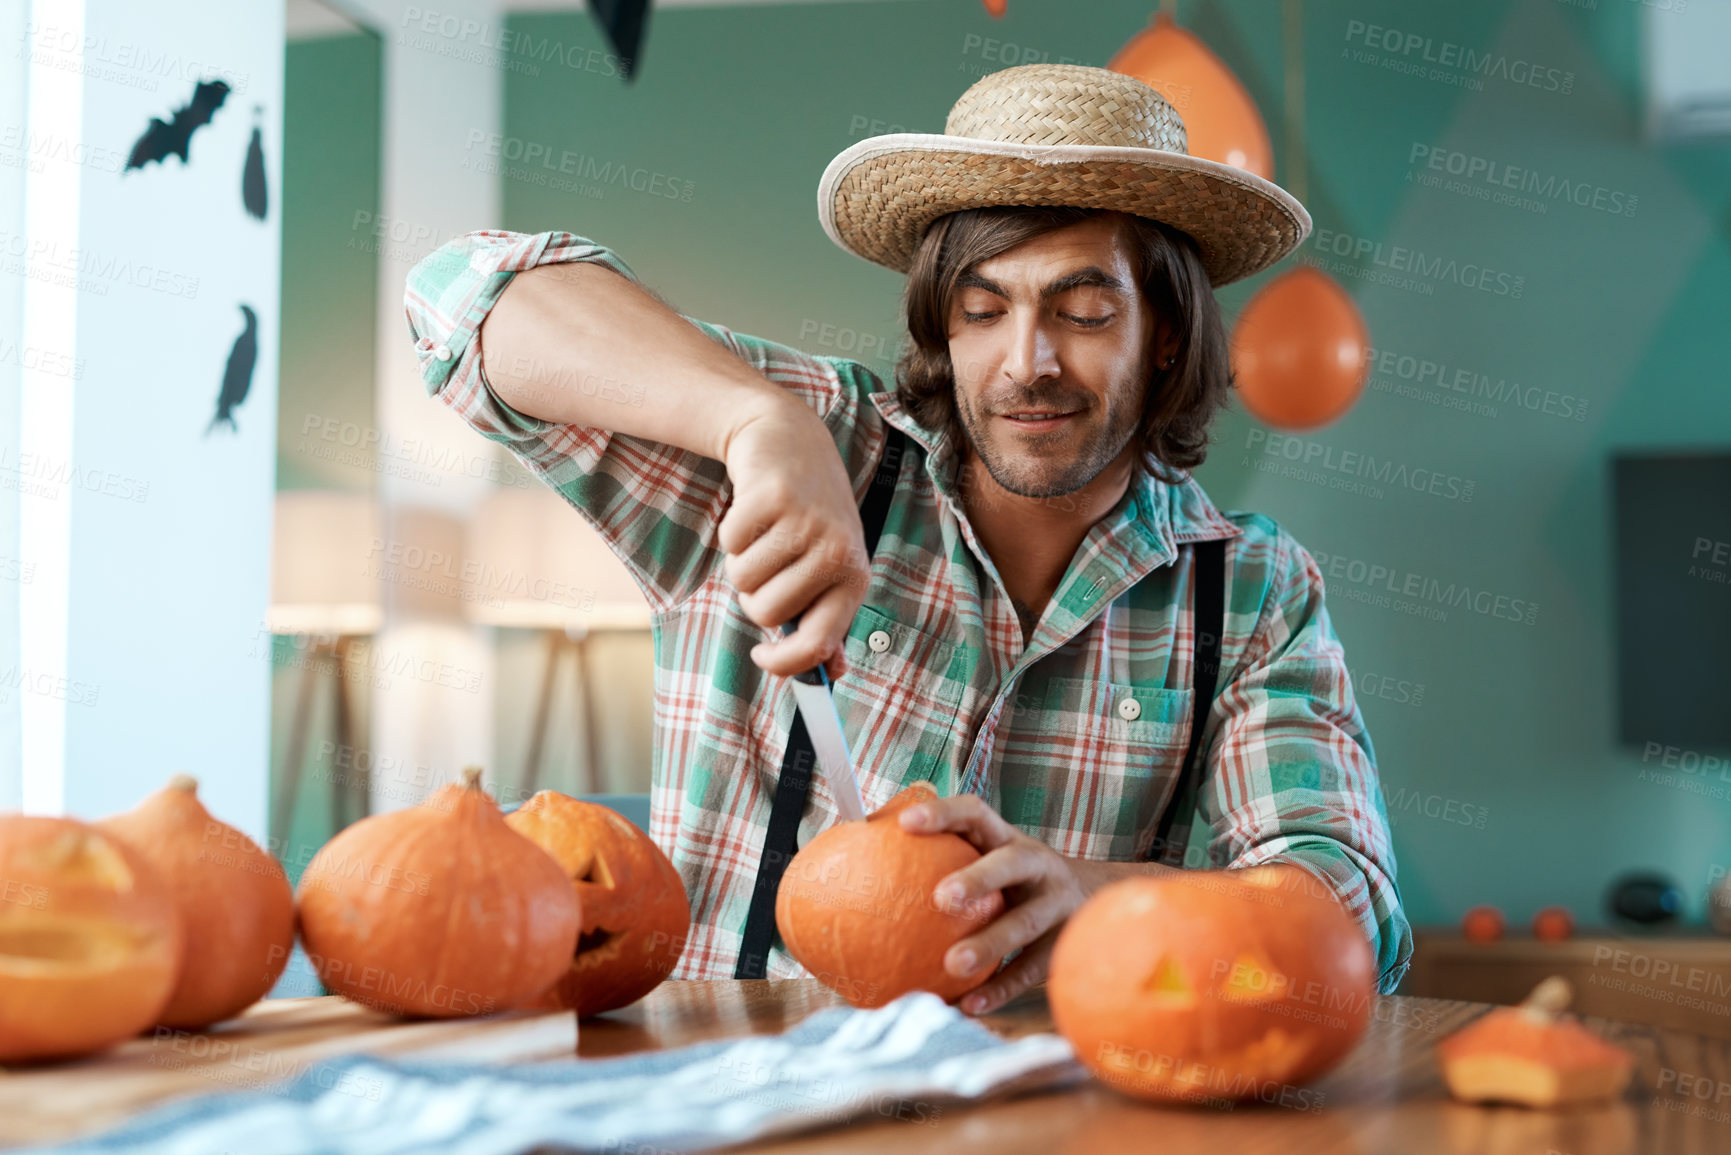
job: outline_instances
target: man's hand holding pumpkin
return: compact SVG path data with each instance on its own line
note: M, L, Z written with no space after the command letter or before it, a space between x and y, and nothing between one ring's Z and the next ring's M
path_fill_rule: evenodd
M984 929L953 944L945 959L946 969L959 977L992 967L1014 950L1022 951L1007 967L961 999L961 1009L974 1014L988 1013L1045 979L1053 943L1064 922L1092 892L1087 867L1119 864L1089 864L1072 861L1010 824L976 795L964 794L909 806L897 818L905 831L925 833L950 832L964 838L981 851L981 859L941 880L933 895L936 901L947 906L982 898L999 889L1007 902L1004 911Z

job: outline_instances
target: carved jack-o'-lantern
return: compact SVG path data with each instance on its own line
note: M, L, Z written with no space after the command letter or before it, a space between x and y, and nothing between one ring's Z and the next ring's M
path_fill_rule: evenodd
M637 827L610 808L544 789L505 819L512 828L551 853L572 881L582 910L582 930L566 973L541 1002L575 1009L582 1018L627 1005L648 993L672 972L682 952L690 927L690 907L680 876L664 853Z
M1100 889L1069 919L1054 948L1047 991L1055 1024L1075 1047L1078 1059L1103 1081L1128 1094L1155 1100L1262 1099L1315 1078L1346 1056L1367 1026L1375 988L1375 961L1365 935L1320 881L1289 863L1125 878Z
M98 1051L153 1024L173 992L184 960L184 926L169 888L146 859L121 840L74 819L0 814L0 1059L0 1063L74 1056Z

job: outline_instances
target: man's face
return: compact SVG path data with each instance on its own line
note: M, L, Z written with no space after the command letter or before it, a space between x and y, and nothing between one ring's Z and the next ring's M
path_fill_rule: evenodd
M1120 216L1106 215L1037 237L979 264L961 278L951 309L948 332L958 414L970 445L997 484L1022 497L1053 497L1077 492L1129 449L1141 418L1150 371L1155 319L1135 279L1128 234Z

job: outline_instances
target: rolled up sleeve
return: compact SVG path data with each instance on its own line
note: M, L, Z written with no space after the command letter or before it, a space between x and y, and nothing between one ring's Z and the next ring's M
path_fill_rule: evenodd
M1357 707L1342 648L1326 613L1322 575L1310 554L1285 531L1275 529L1269 587L1257 628L1236 674L1215 701L1216 731L1210 742L1214 769L1202 794L1202 813L1211 825L1210 860L1233 868L1284 861L1306 869L1329 886L1362 928L1377 958L1379 991L1392 993L1411 964L1412 936L1396 883L1396 864L1371 741Z
M482 324L516 273L543 265L579 261L598 262L640 285L638 276L615 251L588 238L567 232L531 234L480 230L454 238L420 261L407 276L403 304L426 392L484 436L504 446L587 518L631 571L655 610L662 611L692 594L719 570L723 556L716 530L732 496L724 464L680 448L601 428L547 421L517 410L496 395L482 372ZM862 402L875 378L853 361L816 356L680 314L714 341L795 394L821 415L851 467L864 459ZM625 408L644 404L646 384L587 376L559 386L592 392Z

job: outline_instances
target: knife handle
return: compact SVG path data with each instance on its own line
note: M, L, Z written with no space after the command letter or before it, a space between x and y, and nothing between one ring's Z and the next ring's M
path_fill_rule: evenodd
M819 664L811 669L794 674L793 677L802 682L815 685L821 685L829 689L830 683L827 673L823 665ZM792 634L796 631L799 619L799 614L792 619L782 624L781 631L784 637Z

